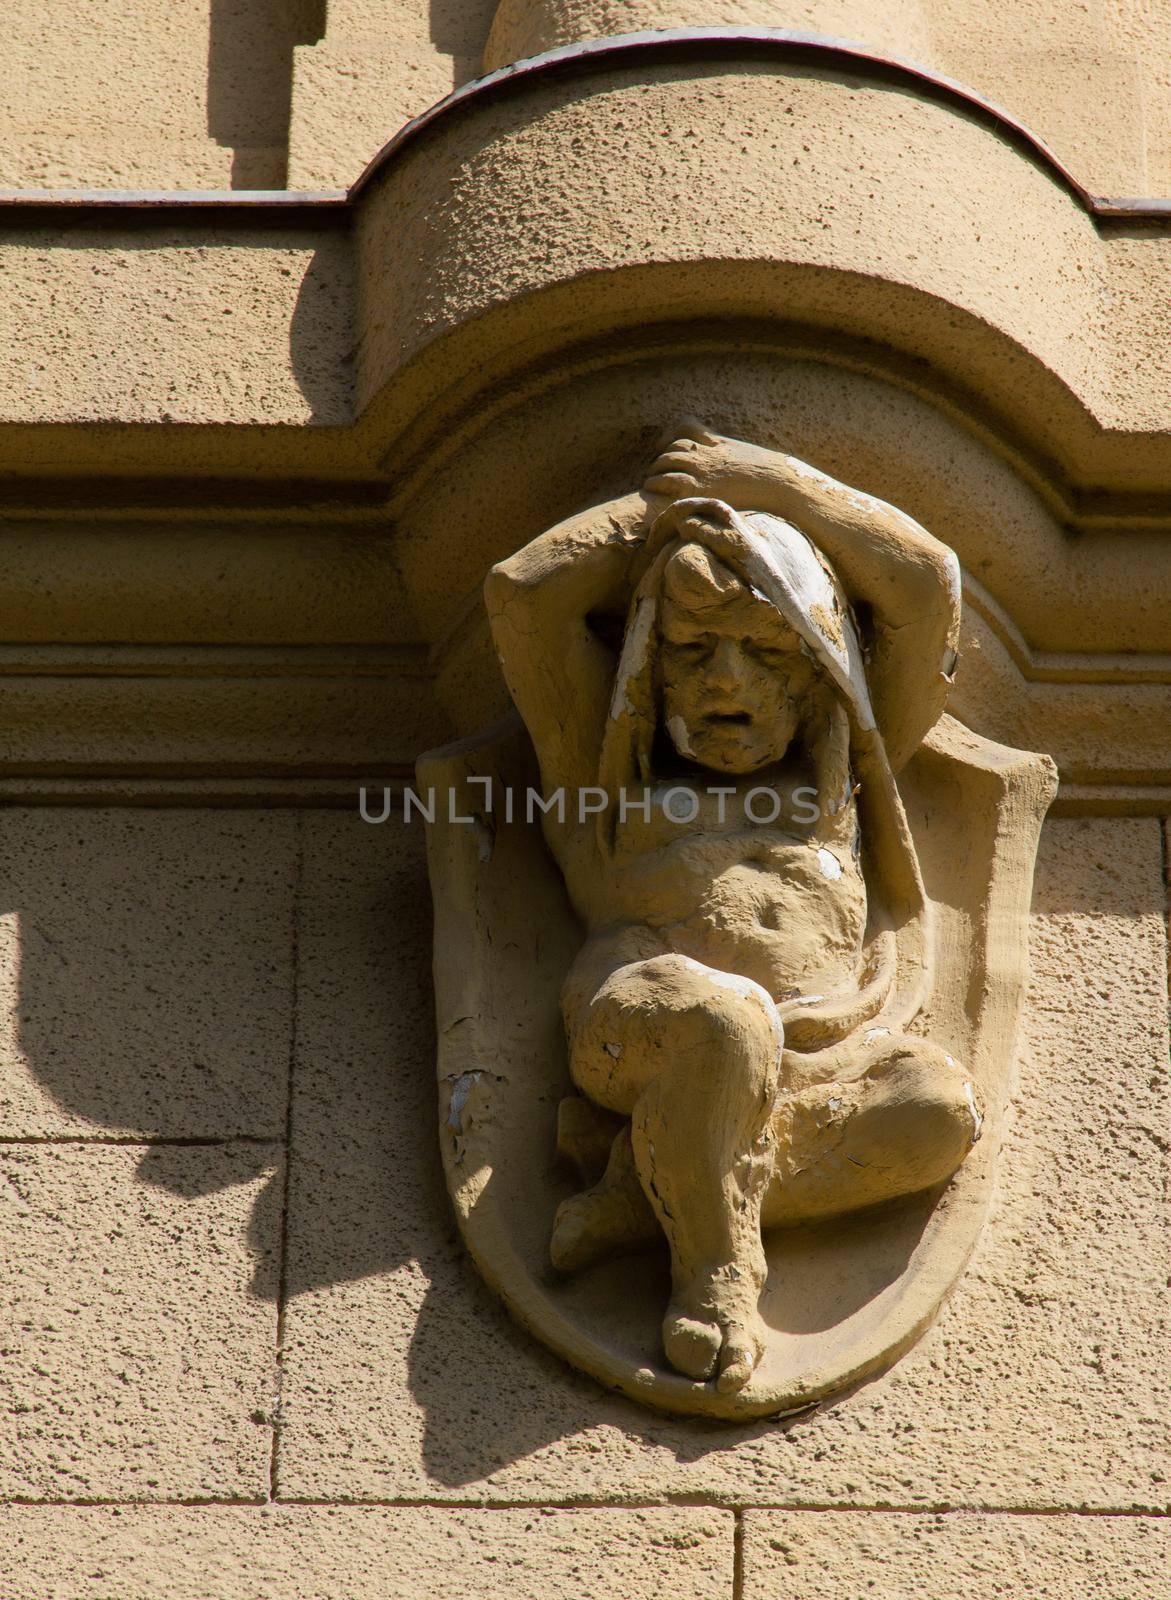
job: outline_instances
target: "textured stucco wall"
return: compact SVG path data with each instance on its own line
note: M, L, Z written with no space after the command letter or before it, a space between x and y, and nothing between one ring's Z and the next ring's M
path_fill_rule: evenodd
M1029 1596L1154 1600L1167 1559L1168 1376L1166 1354L1168 1040L1163 839L1156 820L1054 820L1046 826L1033 904L1033 977L1014 1114L991 1216L976 1257L933 1331L889 1373L792 1424L725 1428L656 1416L577 1377L508 1321L462 1256L449 1214L435 1144L428 901L419 827L365 825L355 811L236 814L61 808L3 811L5 981L0 1114L6 1325L0 1383L0 1498L2 1590L17 1598L186 1595L225 1600L495 1594L639 1600L664 1593L734 1600Z
M5 212L0 240L0 1112L0 1572L1 1600L464 1600L783 1600L1165 1600L1171 1523L1168 914L1171 789L1171 482L1167 223L1116 224L1090 214L1049 167L950 102L830 67L727 58L540 81L445 119L342 211ZM935 1326L891 1371L789 1423L726 1428L671 1419L626 1402L571 1371L508 1319L463 1256L437 1153L429 905L421 827L361 822L358 784L400 786L418 753L500 710L478 593L486 564L576 507L629 489L681 411L775 438L917 515L961 554L967 618L954 709L975 728L1058 758L1062 796L1044 831L1031 919L1033 968L1009 1132L978 1251ZM486 0L17 0L8 10L0 185L192 188L346 185L400 124L476 73L495 7ZM1171 194L1171 20L1143 0L939 0L564 1L563 16L771 22L849 36L964 79L1035 128L1092 191Z
M403 122L478 73L495 10L492 0L203 0L173 0L163 8L118 0L19 0L6 11L6 94L0 102L0 186L187 188L345 187ZM561 8L604 16L605 31L736 20L822 32L899 54L970 84L1035 129L1096 193L1167 194L1171 189L1171 14L1140 0L1025 0L1007 12L996 0L908 0L900 5L862 0L607 0L574 6Z
M285 183L294 48L319 36L326 0L170 0L164 5L145 5L136 0L15 0L5 11L5 92L0 99L0 187L85 187L119 188L280 187Z

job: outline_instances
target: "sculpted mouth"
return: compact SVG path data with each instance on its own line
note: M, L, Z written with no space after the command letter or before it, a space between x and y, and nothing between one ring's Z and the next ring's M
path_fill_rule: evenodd
M705 716L704 721L710 725L718 726L747 727L752 723L752 714L747 711L737 711L735 712L713 712Z

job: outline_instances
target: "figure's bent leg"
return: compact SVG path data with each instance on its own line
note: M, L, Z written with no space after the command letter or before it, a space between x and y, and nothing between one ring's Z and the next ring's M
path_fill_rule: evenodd
M688 1376L705 1379L718 1371L720 1387L733 1390L746 1383L761 1354L763 1339L758 1303L767 1268L760 1236L760 1207L772 1168L772 1125L778 1089L782 1038L780 1019L768 994L755 983L672 954L632 963L611 974L598 991L573 1040L571 1065L578 1086L605 1105L632 1112L632 1148L640 1182L668 1241L674 1294L663 1327L668 1360Z
M553 1265L563 1271L576 1271L612 1252L653 1243L662 1236L658 1222L641 1185L634 1159L629 1124L614 1137L605 1171L598 1183L565 1201L558 1207L550 1243L550 1257Z
M904 1036L882 1040L862 1074L849 1082L824 1084L794 1094L779 1107L774 1126L777 1142L775 1169L762 1210L765 1227L808 1221L857 1210L935 1187L952 1177L979 1137L982 1119L977 1092L959 1067L937 1046L921 1038Z

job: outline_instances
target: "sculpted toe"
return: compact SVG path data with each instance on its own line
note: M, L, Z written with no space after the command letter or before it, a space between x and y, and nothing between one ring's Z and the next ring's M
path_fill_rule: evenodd
M684 1316L673 1316L669 1314L664 1324L664 1346L669 1362L684 1375L700 1381L711 1377L716 1368L722 1341L719 1326Z

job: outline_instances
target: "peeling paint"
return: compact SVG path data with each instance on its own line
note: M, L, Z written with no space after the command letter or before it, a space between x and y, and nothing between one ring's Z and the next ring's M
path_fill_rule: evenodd
M682 755L693 758L695 754L690 744L689 731L681 715L675 714L667 719L667 725L668 731L677 750Z
M447 1127L457 1135L462 1135L462 1115L476 1081L483 1076L483 1070L476 1069L464 1072L453 1080L450 1092L447 1121Z
M833 852L822 846L817 852L820 869L824 877L830 880L839 880L842 876L842 866Z
M648 596L641 601L625 638L614 686L610 710L611 719L616 720L625 714L636 715L637 710L630 700L627 691L631 680L639 676L645 666L654 624L656 605L655 599Z
M981 1137L984 1119L976 1103L972 1083L967 1081L964 1084L964 1090L973 1120L973 1128L972 1143L975 1144Z

